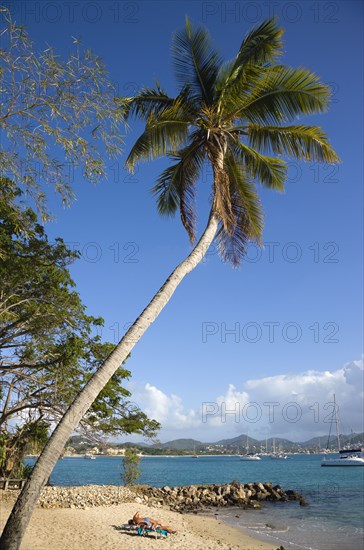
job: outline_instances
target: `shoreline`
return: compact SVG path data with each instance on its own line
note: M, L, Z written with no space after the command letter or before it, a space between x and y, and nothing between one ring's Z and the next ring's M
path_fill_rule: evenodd
M128 502L110 506L101 506L83 509L55 508L36 508L22 544L20 550L43 550L48 547L54 550L83 550L86 546L88 550L121 550L139 550L160 548L161 541L150 537L142 537L121 531L119 526L125 523L138 511L144 516L153 517L173 526L177 531L177 535L169 535L162 543L164 548L178 550L277 550L277 542L269 542L253 536L240 528L232 526L209 514L180 514L164 508L151 507L140 503ZM12 503L1 501L0 513L1 532L12 507Z
M59 472L64 473L70 468L71 476L54 476L54 487L47 487L43 504L52 508L56 506L74 507L110 506L125 502L131 502L139 509L138 503L154 507L149 509L151 516L164 521L164 509L158 506L163 505L168 508L177 501L177 512L192 512L191 500L210 501L209 512L213 516L218 512L217 518L256 538L265 540L274 546L274 550L281 545L285 548L340 548L347 550L361 547L363 534L361 513L363 497L359 481L362 472L351 468L339 485L336 481L335 492L322 481L331 473L329 469L321 469L319 457L301 457L299 461L261 462L263 468L242 468L235 465L226 471L218 468L218 461L203 479L206 483L196 486L197 494L190 490L195 488L186 484L186 480L198 480L201 476L190 477L189 470L195 470L196 460L184 458L184 467L188 466L186 473L180 472L178 459L166 459L161 463L157 463L159 476L153 475L154 486L142 485L138 491L134 488L140 501L134 499L122 500L125 494L118 476L99 476L101 485L93 485L93 475L78 476L78 472L98 470L97 459L89 464L78 458L78 465L71 465L72 459L66 459ZM291 488L293 477L310 504L315 507L301 508L298 503L286 504L274 503L268 505L262 504L262 510L249 510L240 513L240 506L215 507L215 496L221 496L229 503L236 496L241 497L239 488L248 497L250 487L237 487L238 482L229 482L235 489L227 491L224 483L216 483L227 476L231 479L265 478L283 482L283 487ZM149 479L149 460L145 460L145 479ZM104 461L105 472L111 471L106 459L98 459ZM255 491L262 484L254 483L252 499ZM229 465L236 460L229 458ZM178 507L181 501L187 505ZM208 485L209 493L204 492ZM161 479L165 484L160 487ZM75 486L75 480L81 484ZM2 496L0 490L0 508ZM264 482L263 486L272 485ZM173 482L180 484L174 487ZM203 513L202 518L208 520ZM185 518L193 517L186 514ZM122 541L120 547L124 550Z
M205 458L209 457L214 458L221 458L219 457L230 458L239 458L246 455L242 454L192 454L143 454L142 452L137 454L142 458ZM84 453L82 454L65 454L57 460L61 460L65 458L85 458L85 456L92 456L96 458L124 458L124 453L112 454L96 454ZM282 453L288 456L315 456L320 455L324 456L328 454L332 454L336 455L338 451L331 451L327 453L321 452L290 452ZM262 453L256 453L264 459L270 458L270 454ZM39 455L26 455L25 459L38 459Z

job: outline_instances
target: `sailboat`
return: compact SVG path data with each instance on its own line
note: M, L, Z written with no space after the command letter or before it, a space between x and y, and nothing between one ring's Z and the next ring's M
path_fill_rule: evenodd
M245 461L256 461L261 460L261 457L259 456L255 453L249 453L249 440L248 435L247 433L246 440L246 454L244 455L240 455L240 460Z
M273 444L272 442L273 448L273 452L268 456L273 459L286 459L288 458L286 454L284 454L280 449L280 452L276 452L275 443L275 438L273 438Z
M336 458L327 458L325 456L320 465L324 467L359 466L364 466L364 458L363 454L362 449L354 449L340 450L339 418L336 403L335 395L334 393L333 414L331 419L330 430L327 444L327 448L329 448L329 444L331 432L332 424L335 423L336 429L336 433L339 456Z

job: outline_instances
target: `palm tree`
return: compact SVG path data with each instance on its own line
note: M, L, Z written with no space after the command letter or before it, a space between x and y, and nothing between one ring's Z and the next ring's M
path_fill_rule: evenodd
M31 477L20 496L4 531L0 546L2 550L18 549L38 497L68 438L96 397L170 299L181 280L196 267L215 238L223 259L236 266L242 260L247 243L253 240L261 243L263 216L256 188L256 182L274 190L283 190L287 172L283 155L315 162L337 163L338 159L321 128L311 126L286 124L302 115L326 111L330 95L328 88L320 82L317 76L302 68L295 69L276 63L282 49L282 33L275 19L265 21L247 34L235 59L225 64L211 46L208 33L204 29L193 28L187 18L185 28L174 35L173 42L173 57L179 92L176 98L169 97L159 85L143 89L134 97L125 99L126 115L145 120L145 130L133 146L125 165L132 171L137 162L168 155L173 162L159 177L153 191L156 197L158 210L163 215L172 215L179 209L182 222L192 243L196 238L195 188L204 163L211 163L213 173L210 214L206 228L190 254L172 273L94 376L77 397L57 427L37 463Z

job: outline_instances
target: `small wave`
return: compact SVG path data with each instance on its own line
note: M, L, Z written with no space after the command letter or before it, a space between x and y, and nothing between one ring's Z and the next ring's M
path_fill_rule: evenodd
M266 523L264 526L265 530L271 532L273 531L275 533L287 533L288 530L289 532L289 526L287 525L277 526L270 523Z
M272 534L268 534L266 531L265 533L261 533L261 535L265 534L265 539L268 540L272 540L277 541L274 543L280 544L289 545L290 548L295 548L299 550L315 550L315 548L311 546L307 546L300 544L302 543L299 544L291 540L286 540L281 537L276 536Z

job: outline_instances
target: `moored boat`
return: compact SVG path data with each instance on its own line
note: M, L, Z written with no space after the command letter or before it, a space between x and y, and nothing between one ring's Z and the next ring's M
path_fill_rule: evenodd
M242 455L240 455L240 460L245 461L256 461L261 460L261 458L257 453L249 452L249 436L247 433L246 438L246 454Z
M347 450L339 450L339 457L335 458L328 458L324 457L322 461L321 466L327 467L340 466L364 466L364 455L361 449L351 449Z
M288 456L286 454L282 453L272 453L268 456L273 459L284 459L284 460L288 458Z
M341 450L340 447L339 419L336 403L335 394L334 393L333 410L333 414L331 419L330 432L331 433L332 424L335 423L336 429L336 433L339 456L335 458L328 458L324 457L321 463L321 466L326 467L343 467L364 466L364 455L362 449L351 449ZM327 445L327 449L329 447L330 434Z
M256 454L248 454L246 455L242 455L240 456L240 460L245 461L257 461L261 460L261 457Z

